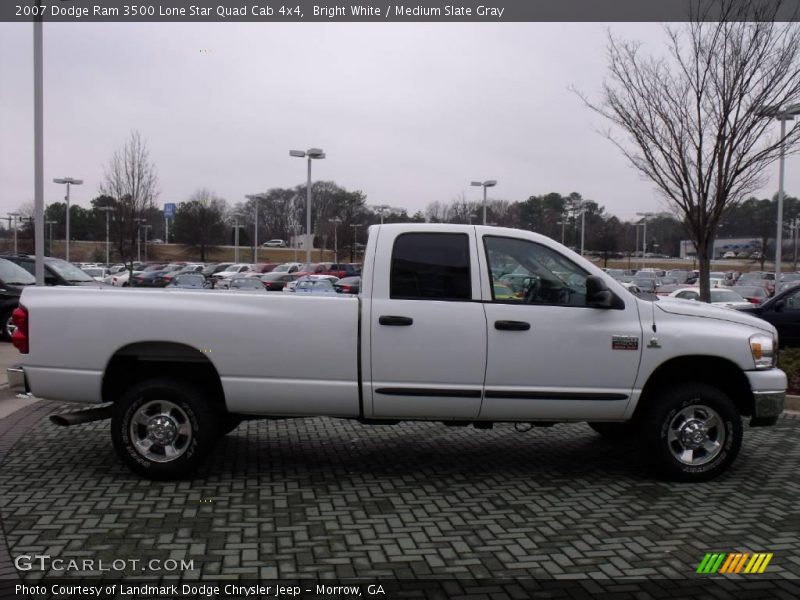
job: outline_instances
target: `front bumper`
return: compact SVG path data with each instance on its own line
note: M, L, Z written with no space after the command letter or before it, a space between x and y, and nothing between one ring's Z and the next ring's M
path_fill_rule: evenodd
M776 368L762 371L752 371L746 372L754 398L753 413L750 426L766 426L774 424L784 409L786 396L787 378L782 370Z
M13 392L17 393L26 394L30 392L23 367L19 366L7 368L7 375L9 387Z

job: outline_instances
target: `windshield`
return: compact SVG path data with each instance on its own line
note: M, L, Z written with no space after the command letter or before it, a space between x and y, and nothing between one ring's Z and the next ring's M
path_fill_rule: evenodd
M76 266L61 259L50 259L45 262L48 266L65 280L69 282L93 282L94 280L87 274Z
M35 277L21 267L5 259L0 259L0 280L9 285L31 285L35 284Z

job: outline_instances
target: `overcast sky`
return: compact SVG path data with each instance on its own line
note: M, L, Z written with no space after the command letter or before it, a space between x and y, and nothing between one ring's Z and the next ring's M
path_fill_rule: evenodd
M482 191L468 185L472 179L498 179L489 196L516 201L553 191L565 194L576 191L623 218L666 207L649 183L628 165L615 147L597 132L607 125L567 89L572 84L597 99L605 72L606 30L645 42L653 49L661 48L662 30L657 24L531 23L472 24L266 23L151 24L51 23L44 25L45 160L45 203L62 200L65 189L51 182L53 176L83 178L85 185L73 188L72 201L86 206L96 196L109 158L135 128L145 137L160 178L159 204L184 201L197 189L205 186L232 203L243 201L246 194L303 183L306 175L304 162L288 156L288 149L324 148L328 158L314 162L313 177L365 192L368 204L406 207L410 214L436 200L447 202L461 195L478 200ZM33 199L32 25L0 23L0 217ZM793 157L787 160L787 192L800 191L800 161ZM761 195L770 196L777 188L777 164L769 186Z

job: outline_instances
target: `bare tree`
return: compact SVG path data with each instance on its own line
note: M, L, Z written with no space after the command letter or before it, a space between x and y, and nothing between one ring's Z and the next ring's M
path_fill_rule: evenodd
M781 10L781 0L754 1L722 0L718 3L693 3L690 22L678 27L665 27L667 44L664 56L644 56L638 43L620 40L610 34L608 47L609 77L604 83L601 102L595 104L580 94L586 105L628 134L626 140L617 139L610 130L604 133L682 216L699 253L701 297L709 300L710 256L715 230L726 209L765 185L764 169L778 158L782 144L788 152L796 150L800 142L800 126L791 127L783 138L764 135L776 115L789 104L800 100L800 32L793 22L776 23Z
M135 219L141 219L147 211L153 208L154 202L158 195L158 179L155 166L150 159L146 143L138 131L132 131L130 137L123 147L115 151L108 166L100 189L103 194L110 196L117 201L115 219L115 240L121 257L131 259L135 252L140 223Z

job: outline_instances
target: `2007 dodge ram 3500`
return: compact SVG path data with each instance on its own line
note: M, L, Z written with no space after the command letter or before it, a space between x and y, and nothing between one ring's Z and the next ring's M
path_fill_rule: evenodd
M11 389L54 400L110 405L54 417L64 424L110 417L113 445L124 464L145 477L162 479L185 476L212 450L217 439L245 418L338 417L383 424L406 420L432 420L489 427L496 422L552 423L585 421L604 437L636 437L656 466L669 477L692 481L707 480L726 470L741 449L744 415L752 426L774 425L783 408L787 378L776 366L777 334L773 326L752 316L691 301L638 298L585 259L548 238L526 231L484 226L395 224L370 227L360 296L329 297L218 291L57 288L25 288L15 318L14 344L23 354L22 364L9 370Z

